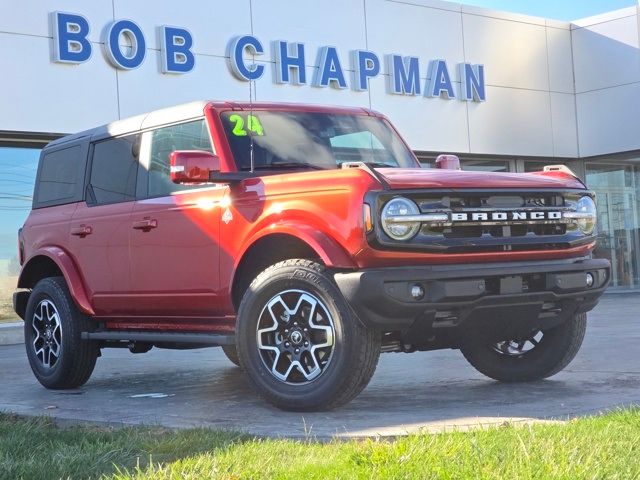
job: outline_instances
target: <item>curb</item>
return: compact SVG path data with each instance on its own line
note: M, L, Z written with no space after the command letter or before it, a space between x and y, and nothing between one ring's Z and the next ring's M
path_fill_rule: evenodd
M12 345L24 343L24 326L23 322L16 322L14 323L0 323L0 345Z

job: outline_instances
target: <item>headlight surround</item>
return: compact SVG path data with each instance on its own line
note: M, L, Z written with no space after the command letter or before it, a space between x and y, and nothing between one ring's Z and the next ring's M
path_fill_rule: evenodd
M388 201L382 209L381 218L381 222L384 232L393 239L399 241L412 239L417 234L421 226L421 222L398 220L403 217L419 215L420 211L415 202L403 197L397 197Z
M582 216L577 219L578 228L586 235L590 235L595 231L597 219L595 202L590 196L584 196L579 199L576 206L577 208L576 212Z

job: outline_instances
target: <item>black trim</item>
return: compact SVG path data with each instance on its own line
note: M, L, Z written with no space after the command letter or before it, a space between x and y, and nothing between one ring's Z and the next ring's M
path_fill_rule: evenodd
M218 172L211 172L209 178L212 183L226 183L224 184L238 183L244 180L257 177L264 176L266 172L262 170L259 172L224 172L226 173ZM267 174L273 174L271 171ZM284 173L280 171L279 173Z
M131 331L121 330L104 330L93 332L81 332L81 338L88 340L119 341L135 341L151 343L168 343L191 344L197 344L213 346L228 345L235 345L235 335L226 335L202 333L184 333L162 332Z
M458 317L459 323L480 313L488 317L506 306L513 307L527 305L532 307L531 321L537 320L545 302L556 302L562 305L560 314L567 315L589 310L594 307L610 281L610 263L604 259L578 259L580 260L545 262L519 262L459 265L407 267L394 267L337 273L333 276L339 288L359 317L367 326L381 330L404 330L420 319L435 321L440 313L455 311L451 316ZM416 300L409 294L413 285L421 285L424 290L424 297ZM584 282L587 272L593 273L595 284L588 288Z
M388 236L382 228L380 214L385 204L393 197L406 197L420 205L421 199L437 197L459 197L479 195L499 196L516 194L530 197L538 195L545 196L557 195L567 199L567 197L589 196L595 198L594 191L578 188L547 189L513 188L496 190L483 188L472 188L468 189L409 189L385 191L370 191L365 194L364 202L370 205L372 210L373 230L365 236L371 248L386 251L398 251L443 253L467 253L533 250L561 250L588 244L596 241L595 235L585 235L577 230L553 235L529 235L466 237L448 237L422 229L411 240L399 241Z
M24 320L26 315L26 309L27 305L31 292L32 291L21 291L13 293L13 309L20 318Z

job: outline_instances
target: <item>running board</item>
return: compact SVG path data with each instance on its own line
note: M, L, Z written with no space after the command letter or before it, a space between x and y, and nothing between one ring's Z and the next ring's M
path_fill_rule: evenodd
M154 343L169 343L198 344L215 346L230 345L235 345L235 335L226 335L203 333L175 333L171 332L167 333L157 332L132 331L114 330L104 330L93 332L81 332L81 338L87 340L124 341Z

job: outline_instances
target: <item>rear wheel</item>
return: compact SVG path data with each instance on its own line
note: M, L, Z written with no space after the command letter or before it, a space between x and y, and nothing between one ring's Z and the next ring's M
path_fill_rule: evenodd
M355 316L322 265L308 260L288 260L269 267L255 279L245 294L238 312L236 334L237 349L240 362L257 391L272 404L285 410L326 410L345 404L359 394L368 383L375 370L380 352L380 335L375 331L365 328Z
M235 345L224 345L223 344L222 349L229 361L230 360L235 366L240 366L240 364L237 352Z
M73 301L63 277L44 278L38 282L30 295L26 310L24 330L26 351L32 371L42 385L50 389L69 389L83 385L89 378L93 371L100 350L95 343L81 339L81 332L89 329L90 319L79 311Z
M584 339L586 328L586 314L580 314L575 316L556 327L546 330L536 330L518 338L497 340L479 336L466 339L461 347L461 351L465 357L478 371L491 378L505 382L522 382L538 380L555 375L563 369L574 359Z

